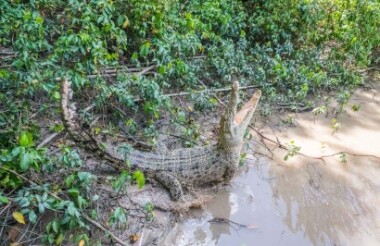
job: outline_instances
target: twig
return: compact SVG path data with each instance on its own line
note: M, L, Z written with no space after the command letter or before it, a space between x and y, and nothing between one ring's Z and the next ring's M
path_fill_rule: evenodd
M25 236L28 232L31 225L29 222L26 229L25 228L23 234L17 239L16 243L19 243ZM36 221L36 224L32 227L34 228L37 223Z
M310 106L306 106L302 103L290 104L292 103L277 103L277 109L287 109L294 112L302 112L311 110L313 108ZM293 107L294 105L294 109Z
M142 75L147 73L148 72L152 70L157 66L154 65L150 65L152 66L149 66L143 69L142 71L137 73L138 75Z
M89 125L92 126L102 117L99 115L95 117L92 122L91 121Z
M197 91L191 92L184 92L174 93L164 94L163 96L167 97L171 97L182 96L193 94L198 94L208 92L224 92L231 91L231 88L229 87L225 88L215 89L209 89ZM239 87L240 90L259 88L263 86L245 86L243 87Z
M19 245L34 245L34 244L33 242L43 237L45 235L40 235L36 236L30 239L25 240L21 242L19 242ZM33 243L28 243L31 242Z
M144 233L144 227L143 227L140 239L139 240L139 246L141 246L143 241Z
M5 217L4 224L5 225L6 225L8 221L8 217L10 212L10 209L8 209ZM2 238L2 234L5 227L4 225L2 228L1 226L0 234L0 238Z
M306 156L309 157L318 159L322 158L331 157L338 155L345 154L358 157L370 157L378 159L380 159L380 157L375 155L369 154L364 154L354 153L342 151L334 153L331 154L325 155L324 155L316 157L310 156Z
M88 74L86 77L90 79L93 78L95 78L99 76L109 77L113 77L117 75L117 70L115 69L112 69L108 70L104 70L96 74ZM146 67L141 70L138 68L125 68L130 74L134 74L141 75L147 74L157 66L155 65L151 65L147 67ZM55 81L59 82L63 80L62 79L61 77L57 77L56 76ZM122 70L123 68L119 69Z
M369 67L365 69L360 70L356 70L355 72L362 73L369 72L367 71L374 70L380 70L380 66L371 66L373 67Z
M11 204L11 202L9 202L2 210L1 212L0 210L0 215L4 213L5 210L6 212L6 210Z
M212 223L224 223L233 224L239 226L241 228L252 229L256 229L257 227L258 226L246 225L245 225L238 223L226 218L214 218L212 219L207 221L207 222Z
M1 50L0 52L0 56L7 55L15 55L15 52L5 50Z
M127 246L128 244L124 242L124 241L120 239L107 229L102 226L102 225L88 217L86 214L82 214L83 218L85 219L93 225L99 229L109 234L115 241L124 246Z
M37 149L40 148L41 148L50 142L60 134L59 132L55 133L54 133L49 136L43 140L40 144L37 145Z
M91 104L85 108L84 107L83 112L86 112L90 110L96 106L96 105L97 104L93 103Z
M88 217L86 214L83 213L81 214L84 219L99 229L110 235L115 241L124 246L125 246L129 245L126 243L111 232L102 226L102 225ZM2 169L12 173L26 182L32 185L37 185L36 183L28 179L16 172L12 170L5 167L0 167ZM64 199L62 199L55 194L49 192L49 196L50 195L56 199L61 201Z
M159 133L167 135L173 137L181 139L185 141L187 141L191 142L191 143L196 145L199 146L199 144L192 140L179 135L172 134L163 132L159 132Z

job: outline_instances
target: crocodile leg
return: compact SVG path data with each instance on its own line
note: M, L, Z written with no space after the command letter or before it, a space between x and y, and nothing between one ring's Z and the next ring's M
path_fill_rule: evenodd
M180 199L183 195L183 191L182 186L176 177L171 174L168 172L159 172L155 174L155 179L163 185L170 191L171 197L175 201Z

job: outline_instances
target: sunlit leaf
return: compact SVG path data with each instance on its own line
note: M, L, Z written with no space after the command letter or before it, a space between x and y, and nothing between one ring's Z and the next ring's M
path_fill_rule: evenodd
M127 28L130 24L130 22L127 16L124 18L126 18L122 26L123 28Z
M133 178L135 179L137 183L139 188L141 189L145 184L145 178L144 174L140 171L135 171L133 174Z
M79 241L78 246L84 246L85 244L85 239L84 241L83 239Z
M21 224L25 224L25 222L23 214L22 214L19 212L13 212L12 215L15 220L19 223Z

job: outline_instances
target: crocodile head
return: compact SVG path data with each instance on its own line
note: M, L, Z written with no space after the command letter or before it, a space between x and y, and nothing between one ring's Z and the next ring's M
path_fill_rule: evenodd
M233 79L232 84L231 97L229 102L226 108L225 114L221 118L219 134L218 143L218 147L224 151L222 152L228 153L232 155L229 161L235 166L239 164L240 151L242 147L243 143L244 135L246 131L254 112L255 112L258 102L261 96L261 91L257 89L249 101L237 112L237 108L239 101L239 84L237 79Z

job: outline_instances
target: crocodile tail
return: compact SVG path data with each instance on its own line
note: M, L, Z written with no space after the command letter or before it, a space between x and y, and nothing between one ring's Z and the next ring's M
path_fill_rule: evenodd
M106 160L108 164L118 170L123 170L127 169L125 162L122 158L112 153L103 146L105 145L95 138L91 131L90 125L87 124L81 121L79 117L74 103L71 102L73 96L73 92L71 86L71 82L65 77L62 82L61 95L61 100L62 120L65 128L71 137L78 146L83 148L89 151L97 156L102 159Z

